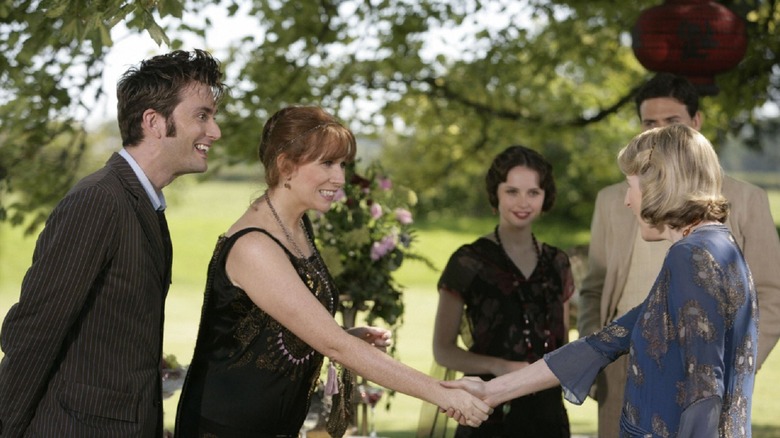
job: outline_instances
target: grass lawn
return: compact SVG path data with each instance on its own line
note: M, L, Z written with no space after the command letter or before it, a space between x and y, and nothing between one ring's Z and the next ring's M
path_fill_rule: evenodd
M255 186L245 183L211 182L196 185L194 178L184 177L175 182L166 192L170 206L168 216L175 250L173 281L166 308L165 351L176 355L182 364L189 362L196 335L206 268L217 236L229 226L247 206L251 198L260 194ZM410 262L400 270L398 278L407 288L405 294L406 312L403 326L395 339L400 360L417 369L427 371L432 363L431 342L433 321L438 296L434 288L439 271L430 271L420 263ZM20 230L0 223L0 318L4 317L10 306L17 300L22 277L30 262L36 236L22 237ZM418 248L432 259L437 268L442 268L451 252L459 246L492 229L492 221L461 219L435 224L422 224L418 236ZM753 436L759 438L780 437L780 418L776 413L780 404L780 349L776 349L758 375L753 400ZM398 393L391 400L390 410L385 412L383 402L377 409L377 424L381 437L414 437L416 428L421 402ZM589 399L583 406L567 405L574 433L587 435L596 433L596 404ZM548 230L541 227L539 239L564 246L558 239L563 231L553 227ZM165 402L166 426L172 427L177 399L177 394ZM774 217L780 220L780 192L772 192L771 197ZM566 242L574 244L583 242L582 233L567 237Z

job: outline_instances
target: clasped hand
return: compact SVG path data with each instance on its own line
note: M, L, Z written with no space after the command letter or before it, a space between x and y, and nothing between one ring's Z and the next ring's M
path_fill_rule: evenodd
M441 382L444 387L452 388L448 391L449 399L449 406L439 408L446 414L462 425L477 427L488 418L493 411L492 407L480 399L478 395L471 391L478 391L478 386L469 387L465 382L457 381ZM368 343L381 351L386 352L388 347L392 345L392 332L384 328L369 326L349 328L348 333ZM480 378L476 380L481 382Z
M487 395L484 381L477 377L464 377L459 380L451 381L442 381L441 385L452 390L464 392L472 398L472 402L471 409L467 409L468 412L458 410L451 408L448 409L440 408L442 412L457 421L462 425L477 427L483 422L492 414L494 410L492 406L485 402Z
M488 393L486 389L486 382L479 377L467 376L458 380L446 381L442 381L441 385L447 388L458 389L464 390L478 398L484 401L488 398Z

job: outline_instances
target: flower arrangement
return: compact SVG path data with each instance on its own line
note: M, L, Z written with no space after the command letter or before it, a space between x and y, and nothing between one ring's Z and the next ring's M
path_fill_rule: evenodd
M393 274L405 260L413 259L418 260L433 268L429 260L413 251L414 235L412 214L409 209L417 203L416 194L410 189L396 186L377 162L369 166L363 175L356 173L354 162L347 167L347 185L337 193L336 199L327 213L314 216L312 220L319 250L332 276L341 295L341 309L346 327L354 326L357 311L367 311L366 322L370 324L379 317L393 330L400 321L404 310L401 286L393 279Z

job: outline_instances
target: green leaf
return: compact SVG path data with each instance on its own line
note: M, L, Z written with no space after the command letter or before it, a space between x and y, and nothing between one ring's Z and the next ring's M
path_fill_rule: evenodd
M69 1L62 0L60 1L56 1L46 10L45 15L49 18L57 18L62 17L71 5Z
M150 36L158 45L169 44L168 38L163 29L157 23L153 22L148 24L147 31Z

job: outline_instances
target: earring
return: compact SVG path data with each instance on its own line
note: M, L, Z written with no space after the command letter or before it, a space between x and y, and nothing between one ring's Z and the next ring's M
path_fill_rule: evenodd
M290 180L290 178L289 178L284 182L283 186L287 189L291 189Z

